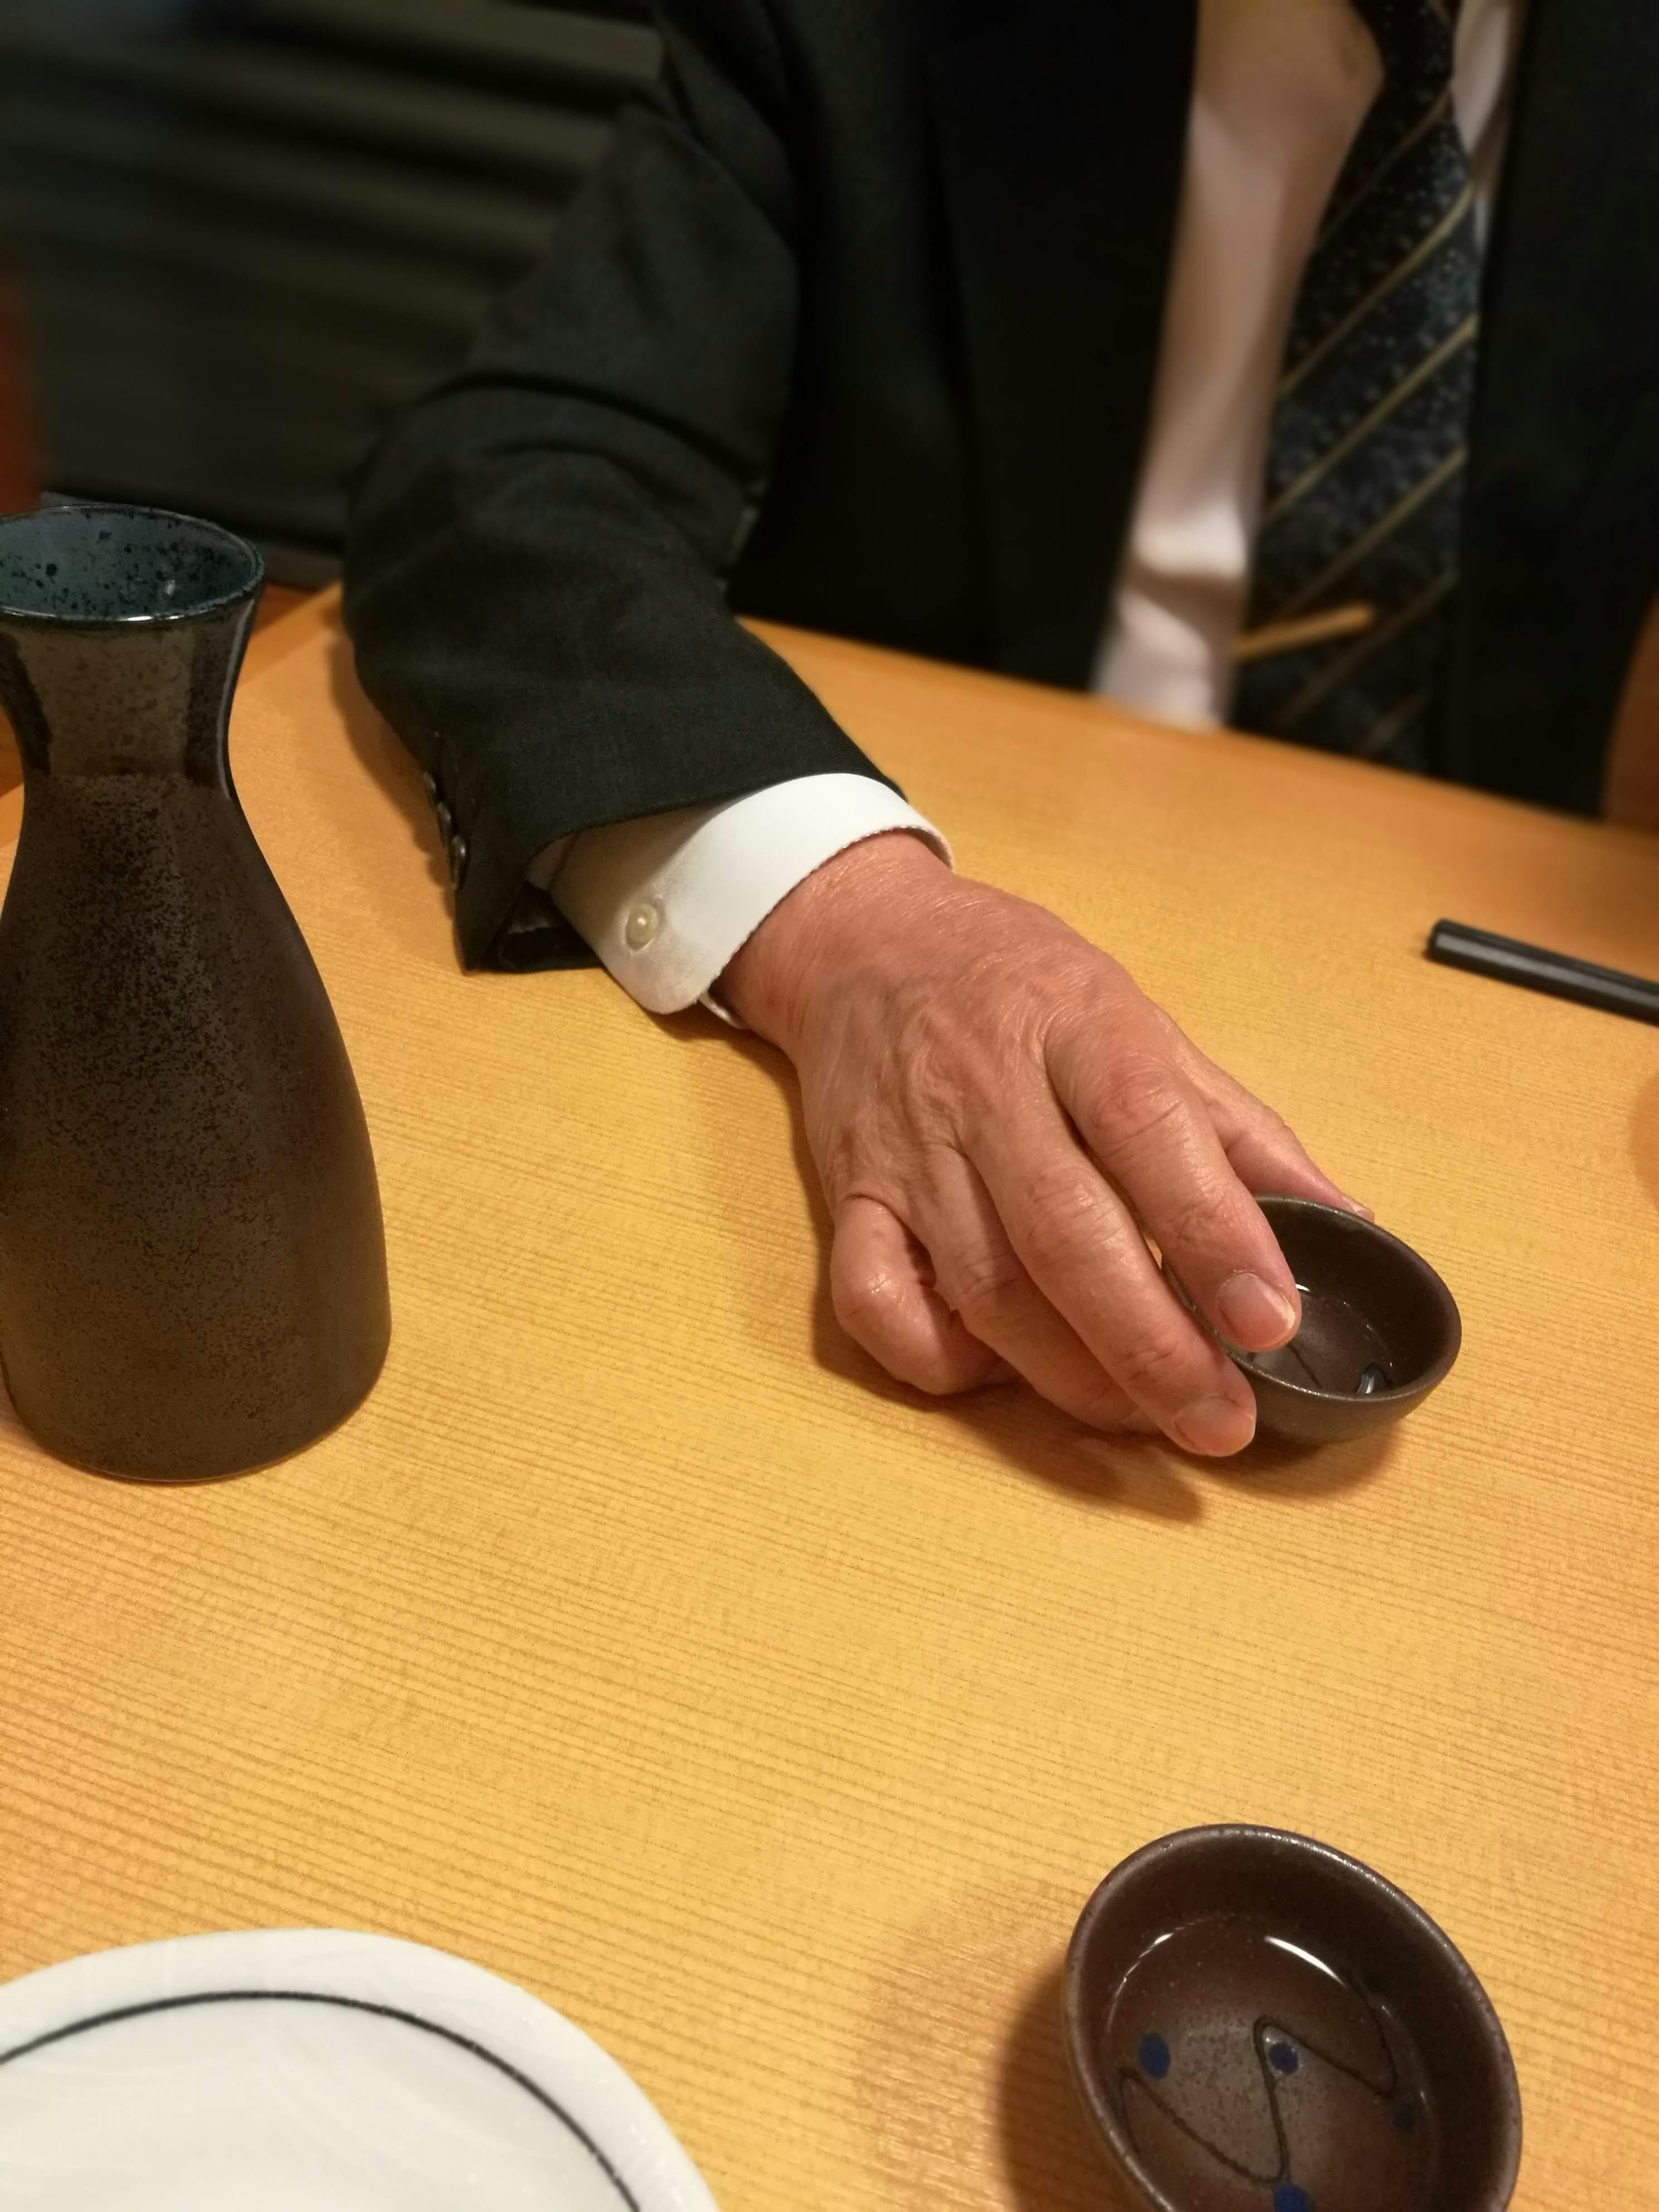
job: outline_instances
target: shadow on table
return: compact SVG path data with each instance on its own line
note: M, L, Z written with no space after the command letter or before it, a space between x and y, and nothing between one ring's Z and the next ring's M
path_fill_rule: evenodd
M419 766L362 690L356 679L350 643L343 633L335 637L330 649L330 691L352 747L370 775L395 804L409 829L410 839L425 858L428 875L451 918L454 909L447 861L432 808L428 802ZM423 957L430 952L430 942L423 939L418 948Z
M1020 2008L1005 2048L1000 2082L1000 2131L1006 2170L1018 2212L1059 2212L1059 2208L1086 2205L1103 2212L1130 2212L1129 2204L1109 2174L1073 2082L1064 2043L1062 1970L1056 1965L1033 1986Z
M1352 1487L1380 1473L1395 1447L1395 1436L1385 1432L1338 1447L1304 1448L1261 1437L1232 1460L1218 1461L1185 1453L1162 1438L1108 1436L1090 1431L1021 1384L999 1385L962 1397L938 1401L896 1382L843 1332L834 1312L828 1274L833 1228L808 1140L799 1091L781 1055L752 1035L729 1032L716 1041L700 1023L696 1029L675 1022L677 1034L741 1052L777 1085L788 1109L793 1162L807 1195L820 1256L812 1320L812 1354L817 1364L879 1397L959 1425L1025 1474L1092 1503L1118 1506L1172 1522L1196 1522L1205 1510L1200 1481L1219 1480L1237 1492L1276 1499L1310 1498Z
M1283 1499L1310 1498L1352 1488L1380 1474L1399 1445L1398 1431L1385 1431L1340 1444L1313 1446L1261 1437L1232 1459L1189 1462L1210 1476L1254 1497Z
M1631 1122L1631 1151L1638 1175L1656 1206L1659 1206L1659 1077L1656 1078L1639 1091Z

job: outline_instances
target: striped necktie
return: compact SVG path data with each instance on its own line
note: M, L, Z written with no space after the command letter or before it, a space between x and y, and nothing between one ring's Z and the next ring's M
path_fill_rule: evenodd
M1340 173L1302 276L1273 418L1264 505L1255 553L1249 621L1253 630L1355 605L1374 611L1363 631L1253 661L1243 669L1232 715L1238 726L1416 769L1427 764L1455 588L1466 441L1474 395L1480 270L1468 160L1452 110L1452 75L1457 0L1352 0L1376 38L1384 81Z

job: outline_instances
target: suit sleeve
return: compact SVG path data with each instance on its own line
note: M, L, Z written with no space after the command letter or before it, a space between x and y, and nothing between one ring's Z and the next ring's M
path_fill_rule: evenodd
M346 564L345 613L364 687L419 760L451 820L458 932L468 965L565 965L574 957L568 927L527 880L537 855L562 836L672 810L720 803L790 778L876 772L797 678L730 615L723 584L756 514L791 382L799 287L786 82L761 0L678 0L664 26L668 57L660 102L624 112L607 159L566 213L551 253L495 308L465 367L407 416L368 465L354 491Z

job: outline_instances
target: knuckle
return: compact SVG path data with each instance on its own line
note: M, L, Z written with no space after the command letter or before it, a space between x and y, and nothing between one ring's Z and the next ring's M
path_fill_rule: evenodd
M1124 1390L1103 1374L1097 1384L1084 1389L1074 1409L1077 1416L1091 1427L1104 1431L1124 1428L1134 1411Z
M836 1269L832 1272L831 1293L833 1310L842 1329L872 1350L884 1333L893 1312L895 1299L891 1280L883 1271L872 1269Z
M831 1294L833 1309L842 1329L896 1378L936 1397L957 1394L972 1384L977 1363L960 1356L916 1324L905 1289L884 1268L864 1267L832 1271Z
M993 1323L1009 1310L1023 1294L1025 1280L1024 1269L1012 1252L984 1246L952 1254L939 1274L939 1293L975 1334L984 1333L978 1324Z
M1270 1140L1286 1143L1299 1151L1301 1147L1300 1143L1290 1124L1273 1108L1260 1101L1251 1101L1250 1115L1255 1121L1258 1135Z
M1213 1247L1224 1241L1238 1223L1229 1194L1218 1185L1208 1184L1188 1188L1168 1211L1159 1227L1158 1240L1164 1249L1180 1255Z
M1081 1260L1098 1265L1103 1245L1113 1239L1113 1218L1105 1190L1091 1174L1070 1166L1039 1171L1025 1184L1021 1233L1034 1270L1040 1276L1075 1267Z
M1132 1395L1141 1402L1184 1400L1190 1394L1185 1385L1190 1346L1178 1333L1158 1331L1137 1336L1124 1346L1115 1365L1120 1379Z
M1116 1150L1137 1144L1183 1115L1188 1105L1184 1089L1170 1061L1155 1054L1136 1054L1117 1060L1102 1080L1097 1096L1097 1110L1109 1148Z
M1270 1141L1300 1160L1310 1160L1306 1148L1295 1130L1288 1122L1268 1111L1266 1134Z

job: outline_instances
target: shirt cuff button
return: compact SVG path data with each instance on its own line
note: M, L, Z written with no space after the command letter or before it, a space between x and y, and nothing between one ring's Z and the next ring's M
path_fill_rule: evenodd
M660 905L654 900L637 903L629 912L624 927L623 934L626 944L630 950L640 951L649 946L658 934L662 917Z

